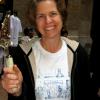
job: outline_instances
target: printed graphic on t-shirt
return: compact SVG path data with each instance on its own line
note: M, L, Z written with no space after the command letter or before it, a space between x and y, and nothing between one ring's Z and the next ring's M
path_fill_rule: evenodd
M36 96L37 100L70 100L70 94L71 96L70 91L70 78L68 77L66 78L62 71L60 70L62 69L57 69L57 73L55 73L55 76L52 76L52 74L50 75L39 76L36 81Z

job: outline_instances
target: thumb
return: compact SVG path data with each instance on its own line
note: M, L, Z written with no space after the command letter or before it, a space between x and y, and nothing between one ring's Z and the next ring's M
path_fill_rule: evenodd
M23 81L23 77L21 72L17 65L14 65L13 69L14 71L18 76L21 81Z
M20 70L17 65L14 65L13 68L14 72L19 73L20 71Z

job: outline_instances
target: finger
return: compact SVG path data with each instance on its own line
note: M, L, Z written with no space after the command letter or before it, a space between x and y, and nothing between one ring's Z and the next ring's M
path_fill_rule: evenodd
M19 83L19 80L8 80L8 83L6 84L11 85L19 85L20 81Z
M18 65L14 65L13 68L13 70L17 73L21 72L20 71L18 67L16 66Z
M19 82L18 77L15 76L17 75L8 74L7 75L3 75L1 76L1 80L2 80L4 84L9 85L16 85L20 84L20 80Z
M19 85L19 81L17 80L13 81L15 80L9 80L11 81L7 80L2 80L1 83L4 89L7 90L8 90L12 88L17 88Z
M13 73L4 73L1 77L2 80L18 80L18 75L17 75Z
M19 77L15 74L6 74L6 77L11 80L17 80L18 78Z
M15 65L14 64L14 68L13 68L15 72L15 74L16 72L21 83L23 81L23 77L21 72L19 68Z
M8 89L17 88L18 88L18 85L14 84L15 85L8 85Z
M17 92L18 91L20 90L17 88L11 88L10 90L9 88L9 93L13 94Z
M3 69L4 73L15 73L13 70L7 67L4 67Z

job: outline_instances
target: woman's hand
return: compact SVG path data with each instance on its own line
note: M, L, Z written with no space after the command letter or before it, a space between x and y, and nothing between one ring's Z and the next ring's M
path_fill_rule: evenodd
M3 72L4 70L4 74L3 74L1 79L1 83L4 89L9 93L15 96L19 96L20 95L22 91L22 87L23 77L21 72L17 66L15 64L13 67L13 69L12 69L5 67L4 66Z

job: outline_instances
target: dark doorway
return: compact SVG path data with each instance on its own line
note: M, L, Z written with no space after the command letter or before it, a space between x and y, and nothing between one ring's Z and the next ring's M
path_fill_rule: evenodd
M6 11L11 10L12 12L13 8L13 0L3 0L1 1L0 2L0 23L3 21Z
M13 8L13 0L5 0L5 9L7 10L11 10L12 12Z
M98 37L99 39L100 29L100 24L99 26L100 22L100 10L99 12L100 6L100 0L93 0L93 10L92 19L91 32L91 36L93 40L97 40Z

